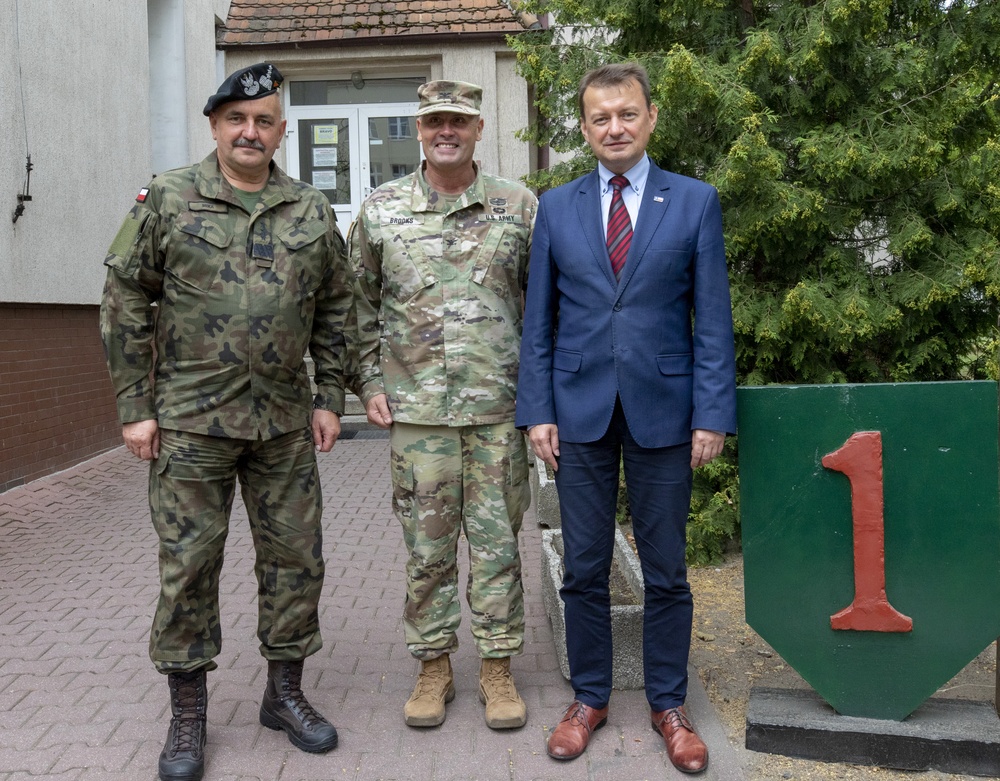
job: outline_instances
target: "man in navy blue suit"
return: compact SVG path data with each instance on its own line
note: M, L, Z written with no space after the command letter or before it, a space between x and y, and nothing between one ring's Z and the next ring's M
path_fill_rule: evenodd
M612 679L609 577L613 546L620 459L624 459L625 480L645 586L643 663L652 727L663 736L671 763L686 773L706 768L707 750L684 711L693 604L685 567L685 527L690 506L692 470L720 455L726 434L735 432L735 365L731 309L718 194L711 185L659 169L645 153L657 119L646 72L639 64L606 65L585 75L578 90L582 132L599 161L597 170L541 196L531 252L515 424L527 430L536 456L554 469L562 516L565 575L560 593L565 605L568 657L575 699L548 739L547 752L556 759L570 760L584 753L592 732L606 722Z

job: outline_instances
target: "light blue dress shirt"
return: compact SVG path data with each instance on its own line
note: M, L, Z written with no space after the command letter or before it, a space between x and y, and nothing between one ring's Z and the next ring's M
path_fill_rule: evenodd
M637 222L643 189L646 183L651 161L647 155L643 155L642 159L634 166L623 174L628 180L630 186L622 191L623 198L634 232ZM613 189L609 183L611 178L616 175L607 169L602 163L598 163L598 170L601 187L601 206L603 233L606 237L609 211L613 193Z

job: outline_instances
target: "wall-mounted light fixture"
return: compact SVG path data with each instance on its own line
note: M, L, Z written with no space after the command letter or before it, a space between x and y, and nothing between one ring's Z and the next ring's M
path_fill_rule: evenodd
M351 82L354 87L359 90L363 89L365 85L365 81L361 72L359 71L355 71L351 73Z

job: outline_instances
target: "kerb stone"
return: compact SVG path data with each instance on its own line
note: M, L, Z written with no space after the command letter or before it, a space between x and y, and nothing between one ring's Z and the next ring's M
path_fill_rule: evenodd
M916 771L935 769L946 773L991 777L1000 776L1000 720L991 703L933 697L928 699L903 721L838 715L815 691L804 689L755 688L751 690L747 715L746 746L750 750L814 760L857 764Z

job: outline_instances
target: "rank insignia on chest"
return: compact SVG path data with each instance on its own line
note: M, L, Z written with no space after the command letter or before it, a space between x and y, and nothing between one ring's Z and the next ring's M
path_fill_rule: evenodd
M261 268L269 268L273 265L274 253L270 231L259 221L255 226L252 241L251 254L257 266Z
M140 203L144 203L148 196L149 192L148 188L142 188L139 192L136 198L136 202Z
M255 241L252 248L252 256L257 266L261 268L270 268L273 263L273 246L270 244L260 244Z

